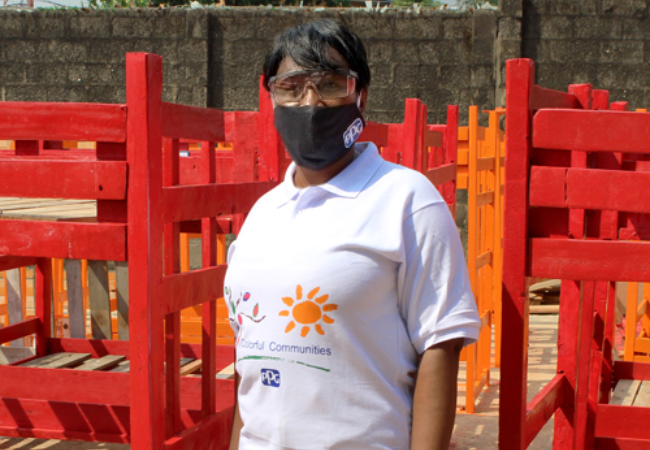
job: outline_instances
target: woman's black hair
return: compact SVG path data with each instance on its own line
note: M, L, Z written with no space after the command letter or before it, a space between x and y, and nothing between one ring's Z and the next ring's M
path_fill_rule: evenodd
M297 64L305 69L335 70L344 68L331 54L330 49L336 50L345 60L348 64L350 69L358 74L357 90L359 91L369 85L371 76L367 61L366 51L361 40L345 26L333 20L328 19L299 25L286 30L276 37L274 44L266 59L263 72L264 85L268 90L268 83L270 78L276 75L281 61L286 57L291 57Z

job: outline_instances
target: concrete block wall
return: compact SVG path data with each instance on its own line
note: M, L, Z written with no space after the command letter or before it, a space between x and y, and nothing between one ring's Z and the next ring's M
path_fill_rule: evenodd
M646 0L523 0L522 56L534 59L537 64L537 82L546 87L565 90L569 83L592 83L595 88L610 90L612 100L629 100L631 108L642 108L650 106L650 78L649 74L650 52L650 6Z
M258 8L202 10L36 11L28 12L0 11L0 96L1 100L124 102L125 54L131 51L156 52L164 57L164 100L228 110L253 110L258 108L258 88L263 61L275 35L289 26L322 18L340 20L361 36L367 48L372 77L367 115L372 121L397 122L403 120L404 98L415 97L422 99L429 107L429 122L445 122L447 104L461 104L461 122L466 120L468 104L477 104L482 108L494 108L495 91L494 72L495 44L498 22L497 14L492 11L462 12L425 10L420 14L391 11L383 13L358 10L327 10L319 12L298 9L281 11Z

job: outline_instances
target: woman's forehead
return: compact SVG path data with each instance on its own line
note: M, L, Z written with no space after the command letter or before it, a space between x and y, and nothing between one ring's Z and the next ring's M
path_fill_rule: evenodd
M277 71L276 76L285 73L293 71L309 69L300 65L290 56L285 56L281 61L278 67ZM350 69L349 65L343 56L339 52L334 49L330 47L329 50L330 58L334 61L339 65L341 69Z

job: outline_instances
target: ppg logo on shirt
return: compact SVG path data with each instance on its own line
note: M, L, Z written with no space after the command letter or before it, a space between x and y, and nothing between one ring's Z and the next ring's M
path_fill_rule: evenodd
M350 147L354 144L361 134L363 130L363 124L361 119L357 118L350 126L345 132L343 136L344 138L344 144L346 148Z
M279 387L281 382L280 372L278 370L270 369L261 369L261 376L262 384L268 386L275 387Z

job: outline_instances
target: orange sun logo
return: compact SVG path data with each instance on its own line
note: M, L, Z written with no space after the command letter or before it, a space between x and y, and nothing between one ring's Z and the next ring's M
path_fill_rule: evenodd
M334 323L334 319L323 313L337 310L339 305L331 304L323 305L329 298L328 294L316 297L321 287L317 287L308 293L306 299L302 300L303 294L303 290L301 286L297 284L296 291L296 301L291 297L283 297L282 300L292 310L284 310L280 311L279 316L286 317L292 316L293 320L289 322L284 333L288 333L296 327L296 322L303 325L300 333L301 337L306 337L310 330L310 325L315 324L314 328L320 335L324 335L324 331L320 323L316 322L322 321L328 324Z

